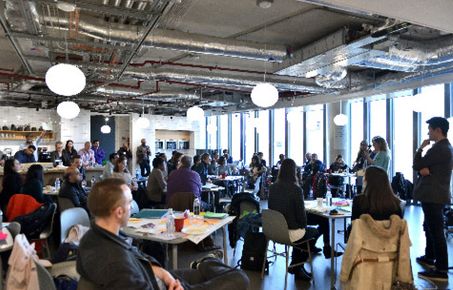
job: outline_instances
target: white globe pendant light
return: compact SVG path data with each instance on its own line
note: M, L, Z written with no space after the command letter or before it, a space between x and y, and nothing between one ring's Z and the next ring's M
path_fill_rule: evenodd
M348 119L347 115L343 114L339 114L335 116L333 120L335 124L335 125L340 126L344 126L348 123Z
M50 90L56 94L64 96L71 96L79 94L85 87L86 83L86 79L84 73L77 67L73 65L61 63L50 67L46 73L45 80L47 85Z
M79 106L75 103L71 101L62 101L57 107L57 112L60 117L64 119L72 119L78 116L80 112L80 110Z
M263 108L267 108L273 106L278 100L279 94L278 96L278 91L272 84L268 83L258 83L252 90L251 95L251 99L254 104L259 107Z
M137 120L137 123L136 123L138 127L143 129L148 128L150 123L149 122L148 118L140 116Z
M201 107L197 106L193 106L189 108L188 109L186 115L187 115L187 119L190 121L198 121L203 119L204 117L204 111Z
M106 124L102 126L101 127L100 129L101 133L106 134L110 134L111 132L111 127L108 125Z

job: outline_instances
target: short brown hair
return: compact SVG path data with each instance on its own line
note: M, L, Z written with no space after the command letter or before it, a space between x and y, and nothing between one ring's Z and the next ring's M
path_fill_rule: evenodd
M88 196L88 208L92 214L96 217L107 217L111 214L112 210L119 206L124 199L123 190L121 186L126 184L123 179L113 178L108 178L98 182L96 182Z

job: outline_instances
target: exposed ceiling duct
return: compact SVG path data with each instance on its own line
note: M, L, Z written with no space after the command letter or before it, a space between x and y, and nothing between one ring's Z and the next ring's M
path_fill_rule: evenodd
M172 30L158 29L153 30L151 34L143 41L142 47L166 49L209 55L223 56L274 62L281 62L287 55L287 48L282 45L274 45L230 39L226 39ZM128 45L135 42L142 28L141 26L112 23L106 26L104 20L94 17L84 16L77 20L77 30L78 34L94 39L102 41L106 41L113 44L124 44ZM34 23L38 23L40 31L42 25L46 25L49 33L54 28L57 35L59 30L69 30L70 22L69 18L45 15L41 15L34 9L34 13L29 14L32 18ZM11 4L17 0L8 0L5 14L9 23L13 27L16 32L24 32L29 31L29 25L23 21L23 16L21 11L17 4ZM30 6L34 8L34 3L30 2Z

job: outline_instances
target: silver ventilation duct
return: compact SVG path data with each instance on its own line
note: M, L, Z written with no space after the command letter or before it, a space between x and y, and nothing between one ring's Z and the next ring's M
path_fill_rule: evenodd
M200 98L198 95L190 93L178 91L176 92L160 92L146 93L142 91L130 89L126 90L101 87L95 90L97 94L106 95L120 96L127 97L134 97L141 100L173 100L171 101L180 100L196 100Z
M267 44L265 49L264 44L260 43L214 37L197 34L181 32L172 30L154 29L142 44L143 47L148 47L182 51L186 52L230 57L277 62L281 62L287 55L287 50L285 46L281 45L277 45ZM135 25L127 25L116 23L110 23L106 24L104 20L82 15L77 24L77 29L79 34L98 40L121 44L127 44L134 43L140 36L143 27ZM16 32L24 32L29 30L24 20L26 17L13 0L6 1L6 8L5 15L12 29ZM39 23L46 26L48 31L55 29L60 30L69 30L69 19L67 18L45 15L38 15L37 11L28 16L32 17L34 23Z

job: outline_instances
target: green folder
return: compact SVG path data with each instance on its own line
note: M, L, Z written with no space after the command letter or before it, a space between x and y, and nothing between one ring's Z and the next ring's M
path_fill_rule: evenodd
M222 219L227 217L229 215L226 213L218 213L210 212L206 212L204 216L204 218L211 219Z

